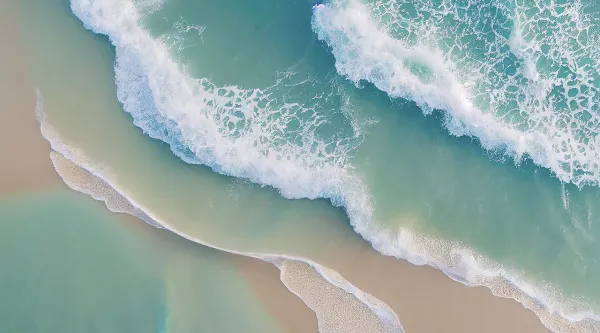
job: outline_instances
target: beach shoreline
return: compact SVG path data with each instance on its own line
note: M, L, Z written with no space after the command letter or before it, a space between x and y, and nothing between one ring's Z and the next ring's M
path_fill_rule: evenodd
M67 187L57 173L49 157L51 151L49 143L40 134L40 126L35 113L37 98L31 78L24 47L22 43L19 26L19 5L12 2L0 2L0 42L4 47L0 55L0 156L5 157L0 168L0 199L50 189ZM253 258L236 255L225 252L225 256L242 274L259 300L287 332L317 332L316 318L313 312L304 306L301 300L287 290L279 280L279 270L272 264ZM138 218L128 214L114 213L124 222L144 228L153 228ZM97 202L105 209L104 204Z
M365 240L360 248L341 248L335 253L325 254L335 266L330 268L334 269L355 286L384 302L396 312L406 332L433 332L437 331L464 332L548 332L533 312L525 309L514 300L496 297L485 287L468 287L450 279L440 271L428 266L417 266L404 261L382 255L375 251ZM8 20L0 20L3 45L16 45L1 54L0 63L0 107L6 108L9 112L0 112L0 124L3 137L0 141L0 155L8 157L0 170L0 197L55 186L64 186L53 167L48 156L50 152L49 145L41 136L34 112L36 100L35 92L28 78L28 69L19 50L19 30L14 28L18 15L4 15ZM270 263L238 255L231 255L231 260L243 273L272 315L279 319L288 332L315 332L317 327L315 314L284 287L280 280L278 269ZM9 4L0 4L0 13L10 13Z

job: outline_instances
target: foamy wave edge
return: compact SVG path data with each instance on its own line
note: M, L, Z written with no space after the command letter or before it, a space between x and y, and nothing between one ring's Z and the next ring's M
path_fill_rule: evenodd
M558 289L530 283L523 279L517 271L508 269L491 262L462 244L417 235L408 230L380 230L372 221L372 207L369 195L360 180L347 177L333 186L296 194L288 185L269 182L262 182L259 175L235 174L233 166L207 165L217 172L237 177L248 178L257 183L274 186L285 198L327 198L336 206L344 207L356 232L372 244L373 248L383 254L405 260L418 265L429 265L442 271L451 278L469 286L486 286L497 296L515 299L526 308L535 312L545 326L555 332L563 332L600 331L600 316L589 310L589 306L583 302L567 300ZM108 34L93 25L90 13L83 11L83 7L73 8L74 0L71 0L72 10L88 29L100 34ZM198 163L177 152L171 145L174 154L188 163ZM100 166L84 168L96 176ZM93 2L95 6L100 6L97 2L89 0L80 0L88 6ZM448 250L443 253L435 253L441 245ZM318 264L299 258L295 258L313 266ZM250 256L264 256L260 254L246 254ZM294 261L293 257L279 256ZM59 149L52 148L62 154Z
M51 149L50 158L58 174L67 186L73 190L89 196L98 201L104 202L108 210L117 213L126 213L136 217L154 227L167 230L189 241L221 251L262 260L270 263L281 269L283 261L297 261L305 263L314 269L327 282L349 294L362 303L378 317L383 326L392 329L388 332L400 333L404 332L398 316L383 302L371 295L362 291L343 278L340 274L309 259L282 254L269 254L249 252L243 252L225 248L215 245L181 232L167 223L162 221L147 209L136 202L122 190L109 181L110 176L105 175L109 168L94 164L79 150L62 142L54 129L45 122L46 116L42 110L41 98L38 91L38 103L36 109L37 118L41 125L42 136L50 143ZM102 183L102 187L97 191L79 186L66 175L62 173L57 165L57 158L63 158L88 173ZM289 291L301 299L301 296L286 285ZM117 198L107 198L112 195L106 192L113 192L117 194ZM126 205L113 200L126 200Z
M426 45L407 45L401 39L397 39L389 32L394 28L389 28L379 22L380 17L374 17L371 8L359 0L329 0L313 9L312 28L320 40L327 44L335 58L335 66L338 73L359 86L361 82L369 82L393 99L400 98L414 102L427 115L436 110L442 111L443 125L450 134L457 137L466 136L476 139L485 151L493 153L502 153L519 164L525 159L529 159L539 166L547 169L562 182L574 184L579 187L600 185L598 164L596 150L578 151L582 148L559 151L558 146L566 143L554 139L570 134L568 142L577 142L577 138L567 131L546 133L531 129L525 130L501 121L497 116L479 109L472 99L470 88L463 84L451 61L447 60L441 51ZM437 76L432 82L425 81L405 67L404 61L419 59ZM512 53L523 59L529 71L535 71L530 66L531 61L519 48L525 43L520 36L522 32L518 26L508 42ZM426 31L419 31L424 40L431 38ZM592 143L599 143L591 135L587 139ZM387 1L373 1L380 7ZM526 72L528 78L539 74ZM556 122L556 117L550 117L548 122Z

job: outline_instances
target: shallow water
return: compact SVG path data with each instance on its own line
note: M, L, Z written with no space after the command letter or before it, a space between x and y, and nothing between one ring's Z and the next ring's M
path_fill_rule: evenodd
M55 3L27 0L24 13L35 77L49 122L62 141L85 152L87 168L94 169L155 216L182 232L219 246L240 251L295 255L326 262L325 254L362 242L348 227L348 223L380 252L438 266L455 278L473 284L495 285L486 278L501 275L554 309L564 310L574 319L598 310L600 291L595 282L600 274L595 255L600 249L596 233L598 187L594 184L595 124L592 120L577 131L592 131L585 147L571 144L560 154L552 155L560 140L540 150L534 150L552 138L564 138L565 126L552 127L555 118L577 119L559 99L541 108L551 113L542 117L522 60L514 49L515 18L529 1L509 6L464 5L469 9L444 16L440 8L464 8L457 2L406 5L400 1L360 2L353 0L332 0L313 10L310 1L175 1L158 2L70 1L74 13L98 35L83 30L65 0ZM419 36L418 31L406 31L408 23L434 15L442 15L448 24L467 17L458 30L465 35L457 40L453 34ZM583 51L571 51L578 61L561 65L587 68L594 77L593 51L595 27L571 26L568 20L555 19L565 26L557 35L588 31ZM475 49L460 62L450 63L461 54L453 48L447 37L460 46L481 43L503 49L493 54L504 67L480 67L487 59ZM558 47L535 33L539 23L531 22L520 52L534 52L535 38L542 38L541 47ZM541 66L537 74L548 82L564 82L561 72L543 71ZM472 105L462 110L449 95L467 92ZM468 34L481 22L494 38ZM576 99L593 103L596 97L593 86ZM592 162L579 161L571 149L585 149ZM498 115L513 112L495 133ZM520 74L517 79L507 79L509 69L515 67ZM558 13L542 10L540 23ZM413 81L394 80L411 73ZM584 305L563 299L584 298Z
M91 199L65 189L61 189L3 199L0 204L0 263L4 268L0 274L1 317L0 330L8 332L183 332L196 331L241 332L284 332L276 318L271 317L242 274L226 254L186 241L175 235L142 225L137 221L121 219Z

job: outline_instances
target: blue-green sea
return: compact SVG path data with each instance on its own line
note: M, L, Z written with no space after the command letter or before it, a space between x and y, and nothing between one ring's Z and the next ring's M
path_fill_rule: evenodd
M125 333L144 332L285 332L280 323L270 315L237 267L222 252L200 246L170 233L139 225L137 221L126 221L113 215L92 199L62 188L3 199L0 203L0 262L3 268L0 273L0 332L121 332Z
M155 220L192 239L237 252L302 257L336 270L333 253L365 241L382 254L437 268L464 284L488 286L496 295L514 298L536 312L547 327L556 332L600 332L600 56L600 2L577 0L468 0L283 0L22 0L22 20L39 99L38 108L43 134L54 150L105 181Z

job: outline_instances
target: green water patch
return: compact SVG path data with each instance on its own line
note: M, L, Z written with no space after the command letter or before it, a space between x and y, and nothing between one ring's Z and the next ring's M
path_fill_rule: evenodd
M4 332L124 332L165 333L188 332L282 332L279 323L269 315L241 274L225 254L184 240L177 236L130 219L124 220L109 212L100 204L80 194L63 189L50 192L5 199L0 203L0 330Z
M89 199L63 192L7 200L0 203L0 261L2 268L0 275L1 331L13 332L160 332L161 320L165 316L164 299L164 289L151 253L145 252L140 240L106 216L97 205L93 205Z

